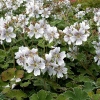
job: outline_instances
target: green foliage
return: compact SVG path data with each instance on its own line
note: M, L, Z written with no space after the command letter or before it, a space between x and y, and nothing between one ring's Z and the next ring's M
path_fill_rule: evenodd
M94 94L92 98L92 100L99 100L100 98L100 94Z
M22 87L26 87L30 84L32 83L29 81L26 82L20 83L21 88Z
M16 68L10 68L5 71L1 73L1 77L3 81L5 81L9 80L14 77L15 72Z
M13 99L15 98L17 100L23 100L23 98L27 98L27 95L21 90L17 90L13 89L15 90L9 90L5 95L10 98Z
M52 93L51 93L48 91L40 90L37 94L33 94L30 98L30 100L54 100L53 97Z
M54 96L53 94L48 91L41 90L36 94L35 92L30 98L30 100L90 100L90 99L87 93L83 90L79 88L74 88L73 91L68 90L62 94L58 95L59 96Z
M96 1L92 0L75 0L77 1L71 4L75 5L80 3L81 5L82 3L82 7L86 8L87 7L92 7L99 8L100 6L99 2L100 4L100 0L94 0Z
M73 91L66 91L64 94L66 97L67 98L70 100L90 100L90 99L87 93L83 90L79 88L74 88Z

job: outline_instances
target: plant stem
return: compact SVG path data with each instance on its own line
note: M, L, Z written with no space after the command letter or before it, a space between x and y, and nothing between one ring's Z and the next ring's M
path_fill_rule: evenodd
M19 33L20 36L25 46L27 46L27 43L26 45L25 39L23 39L25 38L25 34L24 33L24 38L23 38L21 34Z
M6 51L6 49L3 43L2 45L4 50Z
M86 66L85 67L83 63L81 63L82 67L86 70L87 74L90 74L88 75L92 76L92 78L96 81L97 80L95 76L91 73L92 72L88 70Z

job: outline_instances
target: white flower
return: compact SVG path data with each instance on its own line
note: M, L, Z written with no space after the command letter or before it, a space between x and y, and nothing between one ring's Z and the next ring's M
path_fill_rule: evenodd
M67 27L62 31L65 33L64 40L66 42L70 45L72 41L71 40L70 38L72 35L71 31L72 32L71 28Z
M19 46L19 51L15 53L15 59L17 59L17 63L22 66L24 66L22 67L26 66L27 55L29 54L29 49L30 48L26 47L21 46L20 48Z
M34 0L29 0L26 4L26 12L29 16L30 17L34 17L38 18L40 13L41 15L43 10L42 9L43 3L35 2L34 1Z
M95 62L97 62L97 65L100 65L100 51L96 51L96 55L97 54L94 58Z
M27 60L28 66L25 68L29 74L30 73L33 71L34 71L34 74L35 76L40 75L40 69L44 69L45 67L45 65L44 60L37 55L36 54L33 58L32 60L32 58L28 58L28 62Z
M50 13L49 8L44 8L42 13L41 16L47 18L49 17Z
M64 60L63 60L66 56L65 51L60 52L60 47L56 47L56 48L50 51L50 53L52 56L52 57L54 60L55 61L59 64L65 63L64 62Z
M8 9L12 8L12 2L13 1L9 0L5 2L6 6Z
M0 27L0 44L2 44L4 39L5 39L4 35L5 31L5 28Z
M65 75L67 74L67 70L69 70L65 67L65 63L62 63L62 64L55 66L54 69L53 75L57 75L57 78L61 78Z
M20 82L22 80L20 78L16 78L16 82Z
M84 31L81 27L79 30L75 29L72 31L73 36L70 38L72 42L76 45L81 45L83 41L87 41L87 37L90 35L86 34L85 33L85 29Z
M43 18L39 20L38 23L39 23L41 28L45 29L47 25L47 20L44 19L46 18Z
M80 11L75 15L78 19L83 17L85 15L85 11Z
M16 78L14 75L14 79L13 77L10 81L15 81L16 83L21 81L21 79L20 78Z
M4 87L10 87L11 85L11 89L12 89L17 85L15 84L21 81L21 79L20 78L16 78L15 76L10 80L11 84L9 86L9 84L6 86Z
M94 61L97 62L97 65L100 65L100 42L93 41L93 43L91 44L93 44L95 49L96 55L94 58Z
M44 35L45 39L49 41L50 44L54 39L58 39L59 38L59 34L56 27L51 27L49 24L47 27L47 31Z
M45 74L43 73L48 72L51 77L53 69L52 64L53 64L52 60L52 56L49 52L49 54L45 54L45 69L42 69L42 73Z
M32 58L34 57L34 55L38 55L38 49L32 48L32 50L30 50L28 54L28 59L29 57Z
M31 38L35 35L36 40L37 39L43 36L44 31L43 28L41 28L40 24L36 23L34 27L31 23L29 27L30 31L28 34L29 37Z
M12 84L11 89L13 89L16 85L17 84Z
M82 30L86 30L90 29L90 27L87 20L83 20L85 21L82 21L82 23L80 23L80 28L84 29Z
M6 88L10 87L9 83L8 85L4 86Z
M97 24L97 26L100 26L100 8L96 13L95 11L94 20Z
M15 32L14 34L13 31L13 27L8 27L10 28L6 29L3 35L4 39L5 37L6 42L11 42L11 38L15 38L16 36Z
M41 10L39 6L41 6L39 4L35 4L34 7L34 13L33 11L34 15L34 17L35 15L37 19L38 18L40 13L41 14L42 14L43 10Z
M0 20L0 27L4 28L5 24L5 21L3 17L1 17Z
M100 41L100 27L97 28L98 32L98 38Z
M3 8L4 4L1 0L0 5L0 12L2 8Z
M100 35L100 27L98 27L98 32Z
M93 43L92 43L94 46L96 53L98 54L100 50L100 42L93 41Z

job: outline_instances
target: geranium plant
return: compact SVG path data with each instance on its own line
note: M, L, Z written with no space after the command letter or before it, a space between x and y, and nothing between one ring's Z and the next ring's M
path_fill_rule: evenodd
M0 3L0 98L3 100L99 100L100 98L100 39L100 8L91 7L87 6L84 7L80 4L73 4L77 1L63 0L1 0Z

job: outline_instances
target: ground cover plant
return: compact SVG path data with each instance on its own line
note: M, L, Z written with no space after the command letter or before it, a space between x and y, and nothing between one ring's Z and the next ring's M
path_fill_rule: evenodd
M70 0L72 1L66 0L1 0L0 3L0 100L100 100L100 6L98 5L100 1L98 0L94 3L89 0L87 3L79 0Z

